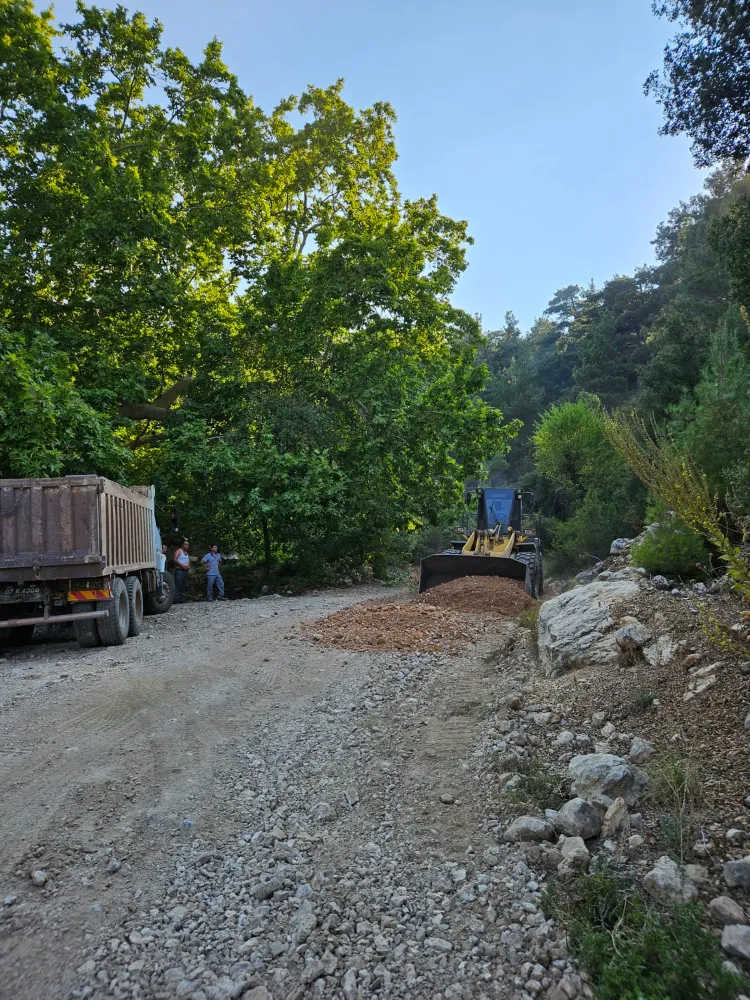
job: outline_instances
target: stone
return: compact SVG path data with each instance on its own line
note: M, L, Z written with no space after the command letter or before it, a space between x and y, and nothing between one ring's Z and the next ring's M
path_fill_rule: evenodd
M119 871L122 866L120 861L115 858L111 858L107 866L107 873L113 874Z
M580 837L588 839L599 834L601 827L601 817L598 809L582 798L576 797L564 804L560 809L554 821L555 829L569 837Z
M746 730L750 730L750 714L749 714L745 717L744 724L744 729Z
M722 933L721 944L722 949L732 956L740 958L746 961L750 960L750 926L746 925L729 924L725 925Z
M709 902L708 909L711 916L715 921L721 925L732 924L741 924L745 923L745 915L741 906L734 900L730 897L724 895L716 897Z
M508 842L530 842L549 841L554 837L554 830L550 822L529 816L521 816L514 820L504 832L503 839Z
M690 902L696 899L698 895L698 889L680 870L676 862L667 856L663 856L657 860L653 869L646 874L643 881L644 888L655 898L664 903L671 904Z
M662 590L669 590L670 586L669 581L662 575L657 574L652 577L651 580L652 585L657 589Z
M746 839L746 835L745 831L737 828L731 828L726 831L725 837L726 841L734 845L742 846Z
M344 1000L357 1000L358 993L357 990L357 975L355 969L351 968L347 970L343 983L343 990Z
M43 887L48 880L48 875L46 871L42 870L33 871L30 876L33 884L38 887Z
M635 850L641 847L645 842L644 837L638 834L634 834L628 838L628 845L631 850Z
M447 805L451 805L455 803L455 797L450 793L445 792L440 795L440 802Z
M453 944L446 940L438 937L427 937L424 942L425 947L431 950L446 954L450 953L453 949Z
M677 652L677 647L670 635L662 634L657 637L656 641L648 645L643 648L643 654L644 658L649 665L653 667L665 666L672 662Z
M702 885L708 882L709 875L708 870L705 866L691 863L685 865L685 873L690 880L698 885Z
M648 783L647 775L642 771L622 758L606 752L574 756L567 769L571 779L571 788L574 794L598 806L608 808L617 797L623 798L627 806L631 807L645 795Z
M634 539L621 537L623 538L617 538L612 541L610 548L610 555L618 555L629 551Z
M308 900L304 900L300 906L295 918L297 944L302 944L307 941L310 936L317 926L317 920L312 903Z
M11 894L7 895L3 898L3 906L9 907L15 904L18 900L18 896Z
M637 622L620 627L615 633L615 641L620 649L627 652L635 652L641 650L651 638L651 632L642 623Z
M683 665L688 669L699 665L702 659L702 654L698 653L691 653L684 658Z
M641 764L647 762L655 755L655 749L652 743L640 737L635 737L632 742L628 754L628 758L632 764Z
M569 669L586 665L603 666L615 664L619 649L614 638L615 623L611 611L611 604L635 598L639 591L638 584L631 580L603 581L598 580L554 597L542 604L539 615L538 647L542 666L555 675Z
M591 859L591 855L586 847L582 838L578 836L562 837L561 849L562 859L559 864L557 870L559 874L564 875L573 874L587 870Z
M618 797L607 809L601 824L601 835L606 838L613 837L622 829L628 826L628 809L624 798Z
M597 711L592 714L592 726L596 728L600 728L604 725L607 720L607 713L604 711Z
M725 863L723 869L724 880L729 888L739 888L750 889L750 855L743 859L730 861Z
M607 722L601 729L601 735L605 740L609 740L616 733L616 729L615 725L611 722Z
M258 900L262 901L271 898L275 893L283 888L283 884L279 879L273 878L267 881L258 883L251 891L252 895Z
M553 742L553 746L562 747L569 745L575 741L575 733L566 730L559 733Z
M253 988L243 993L242 994L242 1000L272 1000L272 996L268 991L266 987L261 985Z
M315 806L314 815L316 820L320 822L327 822L334 819L334 812L331 806L328 802L322 801Z

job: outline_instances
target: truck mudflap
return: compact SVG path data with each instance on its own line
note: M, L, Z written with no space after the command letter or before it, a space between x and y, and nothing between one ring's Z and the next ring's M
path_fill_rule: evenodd
M437 554L421 559L419 592L421 594L434 587L452 580L469 576L483 576L502 577L516 579L524 582L528 593L533 581L529 578L533 567L513 558L505 557L453 554Z

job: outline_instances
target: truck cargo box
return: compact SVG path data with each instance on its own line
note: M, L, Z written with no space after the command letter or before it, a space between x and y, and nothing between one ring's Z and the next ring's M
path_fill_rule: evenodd
M154 525L154 500L152 487L125 488L103 477L87 475L50 479L0 479L0 582L13 582L102 577L111 574L124 574L155 567Z

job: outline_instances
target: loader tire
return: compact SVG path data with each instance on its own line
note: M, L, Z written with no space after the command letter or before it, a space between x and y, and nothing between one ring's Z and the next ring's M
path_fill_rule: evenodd
M86 619L80 622L73 622L72 626L74 636L79 645L86 648L92 648L101 646L101 640L97 628L97 619ZM84 602L75 604L72 611L73 615L96 610L96 606L95 602Z
M98 632L104 646L116 646L124 644L128 636L130 625L130 612L127 588L123 579L118 577L114 580L111 590L112 595L110 599L100 603L101 608L109 612L107 617L96 619Z
M538 588L538 575L539 571L537 555L535 552L519 552L513 557L519 562L523 563L528 567L526 575L525 590L532 598L536 599L539 593Z
M125 581L127 593L130 616L130 624L128 632L128 637L134 637L139 635L142 629L144 610L144 602L142 589L140 581L137 576L129 576Z

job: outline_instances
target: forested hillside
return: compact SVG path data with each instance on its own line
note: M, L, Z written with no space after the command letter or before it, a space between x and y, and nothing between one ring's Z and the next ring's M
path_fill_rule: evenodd
M161 26L136 13L79 5L79 21L59 29L28 0L5 0L0 18L0 476L38 476L88 472L157 485L161 525L216 540L269 570L273 564L382 563L393 553L407 554L421 529L447 528L459 514L464 481L507 482L536 491L543 540L559 567L580 567L606 553L613 536L635 533L660 510L605 432L605 411L634 411L696 461L738 533L750 512L749 355L746 305L750 305L750 185L746 171L750 117L747 55L732 40L748 37L750 17L743 4L656 3L653 10L678 25L661 71L648 79L645 90L664 106L666 134L689 134L698 165L715 167L704 193L676 207L655 234L656 263L595 288L572 284L555 292L532 330L522 331L509 311L504 329L483 335L476 319L451 305L451 293L466 264L469 224L442 215L435 196L405 201L395 181L394 112L386 102L358 111L343 100L342 82L260 109L222 60L219 42L210 42L198 64L163 43ZM708 559L701 539L665 520L668 556L653 557L651 568L689 575Z
M612 537L637 533L645 517L646 494L627 465L602 435L601 409L633 411L666 427L682 451L692 456L720 494L745 512L750 511L750 445L746 430L750 416L750 364L747 323L743 308L743 268L735 266L731 254L738 254L750 185L743 169L722 166L708 179L705 192L676 207L654 235L657 263L627 276L614 276L600 288L571 285L556 291L542 317L524 335L509 312L503 329L490 333L482 355L491 373L483 396L507 417L522 419L524 426L507 456L499 456L490 464L492 482L517 482L537 492L543 530L566 564L581 564L606 554Z

